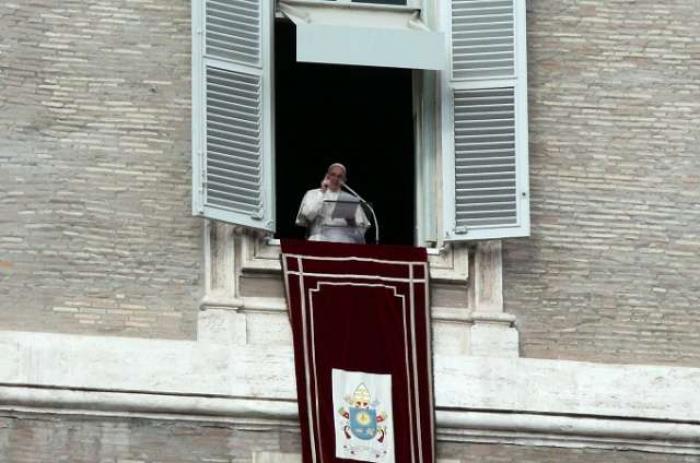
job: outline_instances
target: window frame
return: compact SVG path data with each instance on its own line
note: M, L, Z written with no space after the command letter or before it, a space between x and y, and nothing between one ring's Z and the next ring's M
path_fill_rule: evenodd
M434 249L443 249L446 242L504 238L529 235L529 201L527 161L524 168L516 166L519 188L517 194L525 199L517 204L524 207L525 213L519 211L518 216L522 221L515 233L494 232L457 234L449 232L454 223L455 202L454 197L454 173L447 168L450 162L454 163L454 148L450 141L454 137L453 114L452 46L451 29L451 5L435 0L409 0L411 6L350 3L344 2L334 5L342 8L413 9L420 10L422 19L431 29L445 32L446 53L449 57L447 67L443 71L413 70L413 98L415 179L414 244ZM270 25L280 14L277 0L261 0L261 36L262 98L261 125L265 128L261 140L261 188L264 201L264 219L238 220L237 224L271 233L275 228L276 194L275 190L274 75L274 28ZM200 98L199 102L193 101L192 141L193 177L193 210L195 214L232 223L231 214L204 209L202 187L206 180L202 147L206 145L206 121L202 123L206 110L206 86L201 69L205 67L207 59L203 50L206 33L199 25L205 25L202 16L206 7L206 0L192 1L193 33L193 50L200 46L201 51L193 54L192 99ZM516 6L525 0L514 0L514 21L519 24L515 29L516 74L515 87L522 100L527 101L525 23L525 9ZM527 152L527 103L517 107L516 143ZM290 0L290 2L329 5L328 0ZM471 83L460 82L458 86L467 88ZM516 154L516 162L523 157Z
M444 252L444 242L440 238L441 214L437 213L441 198L442 180L436 173L440 172L440 138L437 134L439 113L438 98L439 73L435 71L414 69L412 73L414 134L414 198L415 202L414 219L414 245L427 247L437 254ZM415 4L421 3L421 11L424 19L431 27L435 27L437 14L430 8L424 7L426 2L415 0ZM385 7L398 7L395 5L349 4L351 8L356 7L363 8L367 6L381 9ZM268 238L265 242L271 246L279 246L280 239ZM302 3L330 3L326 0L293 0ZM275 10L275 18L289 20L281 12L276 5ZM274 62L274 50L270 50L270 59ZM404 9L415 7L397 6ZM272 108L274 114L274 94Z

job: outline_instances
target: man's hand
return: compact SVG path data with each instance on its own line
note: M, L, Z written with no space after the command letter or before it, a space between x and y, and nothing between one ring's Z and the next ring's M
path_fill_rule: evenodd
M322 181L320 187L321 191L325 193L328 188L329 184L329 178L327 174Z

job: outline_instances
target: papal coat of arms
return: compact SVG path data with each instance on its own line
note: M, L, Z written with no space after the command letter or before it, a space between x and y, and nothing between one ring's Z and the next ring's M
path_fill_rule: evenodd
M340 403L336 403L336 425L340 432L336 432L336 456L347 459L370 462L388 462L393 461L393 447L390 414L391 386L390 375L379 375L357 372L344 372L343 378L349 381L345 383L345 390L350 386L351 393L342 395L342 399L336 396ZM347 375L355 376L349 379ZM338 379L334 376L334 383ZM385 405L384 401L390 402Z
M378 413L376 408L379 404L379 401L371 402L371 396L369 391L365 384L360 384L355 390L352 396L346 397L347 407L341 407L338 411L340 415L349 422L343 429L347 439L352 439L353 437L364 440L370 440L376 437L377 441L381 443L385 437L385 427L380 424L386 419L385 414Z

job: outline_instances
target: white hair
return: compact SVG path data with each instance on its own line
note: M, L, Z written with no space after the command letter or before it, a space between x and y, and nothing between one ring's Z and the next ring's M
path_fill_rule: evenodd
M345 166L343 164L339 163L333 163L328 167L327 172L330 172L334 167L338 167L342 169L343 173L343 177L347 178L347 170Z

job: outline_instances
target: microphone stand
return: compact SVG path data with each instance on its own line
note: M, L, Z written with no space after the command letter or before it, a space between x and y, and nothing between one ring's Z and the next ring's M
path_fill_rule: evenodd
M371 213L375 226L375 244L379 244L379 224L374 210L370 204L365 200L346 183L343 182L341 185L342 188L344 188L355 197L363 204L367 206Z

